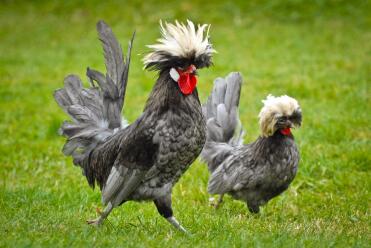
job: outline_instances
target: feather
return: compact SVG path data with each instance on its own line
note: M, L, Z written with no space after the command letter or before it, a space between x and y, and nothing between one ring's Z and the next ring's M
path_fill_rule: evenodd
M212 141L216 142L223 139L223 132L221 128L217 123L215 119L210 119L207 121L208 135L209 135L208 137L210 141Z
M242 82L242 78L240 74L238 73L230 73L227 77L226 79L227 83L227 88L225 94L225 100L224 102L226 106L227 111L230 112L233 105L234 106L239 106L241 88Z
M105 63L107 72L107 76L113 80L116 84L121 83L122 78L125 67L122 50L120 45L114 35L111 29L103 20L97 22L97 29L100 41L101 41L104 53Z
M72 104L72 102L67 93L65 89L64 88L62 89L57 89L54 93L54 97L59 106L66 112L67 112L67 107Z
M81 102L80 93L82 89L82 85L81 81L78 76L73 75L69 75L64 79L64 83L65 89L70 99L72 104L81 104Z
M208 163L210 169L214 169L218 166L215 163L215 157L211 154L224 154L220 150L224 149L227 153L231 148L243 144L243 133L240 121L238 115L238 108L242 81L242 77L240 73L232 72L225 78L217 78L214 82L214 86L212 92L203 108L204 113L207 119L207 139L206 144L200 156ZM222 146L218 144L226 144Z
M208 32L210 25L206 24L202 25L197 25L197 31L192 21L187 20L187 24L177 22L174 24L160 22L162 38L158 39L158 43L153 45L146 46L154 51L145 56L143 61L146 68L150 67L153 63L164 62L172 57L186 58L190 58L193 56L197 57L202 55L211 57L212 53L216 52L209 41Z
M107 71L107 77L110 78L117 88L121 102L120 103L120 109L123 109L124 98L126 91L130 61L132 45L135 36L135 32L134 32L130 41L128 47L127 55L124 62L124 58L121 47L113 33L110 27L103 21L99 21L97 24L97 29L99 37L101 41L104 52L105 62L106 67Z
M238 73L230 73L225 79L221 78L217 78L214 82L214 87L212 93L209 97L207 103L203 106L207 119L216 119L216 125L213 124L214 128L208 130L208 135L212 135L210 133L216 130L217 126L220 130L219 132L223 133L221 140L209 140L215 142L224 142L228 143L232 137L239 123L238 112L237 113L238 107L242 82L242 76ZM212 124L212 121L207 123ZM213 137L219 137L217 135Z
M102 200L103 204L108 204L106 203L111 202L113 206L118 206L123 200L127 199L130 194L135 190L141 181L144 177L147 171L142 171L138 169L130 169L126 167L122 166L113 166L110 174L104 187L102 191Z
M72 137L81 132L85 129L89 128L89 125L87 124L75 123L67 121L64 121L62 125L60 131L61 129L61 135L64 135L68 137Z
M83 123L98 123L99 121L94 113L86 107L85 106L77 105L70 105L67 110L69 115L75 120L78 122Z
M97 119L104 120L103 109L102 97L98 88L88 88L90 89L83 88L80 94L83 102L84 107L85 106L93 112L99 118Z
M111 83L111 80L108 84L107 81L107 79L101 72L91 69L88 67L86 73L87 77L91 80L89 81L93 81L97 82L104 95L104 97L109 97L113 99L117 97L118 96L118 92L116 86Z
M112 135L125 124L121 115L128 75L131 51L134 35L129 43L128 52L124 62L124 57L121 48L112 31L103 21L97 22L97 31L103 48L107 73L106 75L98 71L88 68L86 73L91 83L91 88L84 88L80 79L75 75L68 75L64 81L64 88L54 91L54 98L61 108L72 118L72 122L64 122L60 129L60 133L68 138L63 150L66 155L72 155L74 158L74 163L77 163L84 168L84 172L87 176L92 174L87 166L81 164L84 158L88 157L92 149ZM89 181L90 185L93 182Z
M213 95L212 97L214 105L217 106L222 103L224 104L225 95L226 93L227 83L225 79L221 78L217 78L214 83Z

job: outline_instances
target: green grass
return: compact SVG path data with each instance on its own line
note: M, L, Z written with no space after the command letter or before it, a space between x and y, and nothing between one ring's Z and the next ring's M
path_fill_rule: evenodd
M369 247L371 242L370 222L371 107L370 98L371 64L371 10L369 1L306 1L302 0L272 1L248 1L235 4L222 1L178 1L165 5L153 1L115 2L100 4L89 1L71 1L63 5L57 1L38 1L34 3L17 1L1 1L0 10L0 247L30 247L47 246L67 247L90 246L107 247L111 246L170 247L178 246L197 247L244 247L248 246L265 247L279 246L288 247ZM245 79L241 102L241 118L247 131L246 142L255 139L259 133L257 115L262 105L261 100L268 94L288 94L298 99L303 109L303 127L294 133L302 155L297 177L288 191L273 200L256 216L250 214L243 203L227 198L221 209L215 210L209 206L206 188L208 176L205 164L197 161L175 187L173 197L174 214L194 235L187 236L176 231L159 216L152 203L127 203L113 212L103 227L97 230L85 224L85 220L95 215L95 208L100 206L100 193L90 189L79 168L73 166L71 159L64 157L60 151L64 141L56 132L65 116L51 97L53 90L62 86L64 75L75 72L85 80L86 66L104 70L102 52L95 30L96 21L103 18L110 24L124 48L134 28L137 32L124 113L131 122L139 116L156 77L155 73L143 71L141 57L147 50L144 45L153 43L159 35L158 22L159 18L170 21L175 19L211 23L212 40L217 51L212 68L201 71L198 84L201 100L205 101L215 77L224 76L231 71L241 71Z

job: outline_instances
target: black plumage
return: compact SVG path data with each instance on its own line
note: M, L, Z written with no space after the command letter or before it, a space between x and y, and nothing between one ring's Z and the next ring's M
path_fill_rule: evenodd
M65 88L56 91L55 97L60 106L72 117L72 122L64 122L60 132L68 138L63 153L73 156L75 165L81 166L89 184L93 187L98 184L102 192L102 201L106 208L98 219L89 221L89 224L100 225L113 209L127 201L133 200L137 201L150 200L154 202L160 214L181 231L186 231L174 218L171 205L171 193L174 185L200 153L206 138L206 127L196 87L189 95L183 94L169 72L173 68L183 70L193 64L199 69L211 64L211 46L208 42L202 50L197 42L205 41L203 37L204 27L199 27L197 31L190 21L187 26L182 24L166 24L162 29L164 37L160 44L156 45L145 61L145 67L159 70L159 76L146 103L144 110L140 117L130 125L126 125L121 116L128 76L132 40L129 44L128 54L125 60L119 45L110 28L101 20L97 25L99 37L103 45L107 70L106 75L88 68L87 74L91 81L92 86L85 90L77 76L68 76L65 81ZM186 54L196 54L197 50L198 56L189 56ZM183 47L184 40L189 46ZM201 64L198 55L203 57Z
M207 118L207 141L202 153L202 158L208 163L208 167L211 174L209 179L208 188L209 193L221 195L217 204L221 203L224 194L229 194L234 198L246 202L249 210L254 213L259 212L259 208L271 199L286 190L296 175L299 161L299 152L289 129L301 125L301 110L296 100L286 96L276 97L270 96L264 101L265 105L260 113L260 123L262 134L256 141L243 145L243 134L238 115L238 109L242 79L241 75L237 73L231 73L226 79L218 78L214 84L214 89L205 106L204 111Z

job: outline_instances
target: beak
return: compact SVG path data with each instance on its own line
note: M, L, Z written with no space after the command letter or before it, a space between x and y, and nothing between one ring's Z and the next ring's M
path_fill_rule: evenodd
M197 68L196 67L196 66L192 64L187 68L186 72L190 74L194 74L195 73Z
M294 127L293 123L289 120L287 120L285 124L286 127L289 128L293 128Z

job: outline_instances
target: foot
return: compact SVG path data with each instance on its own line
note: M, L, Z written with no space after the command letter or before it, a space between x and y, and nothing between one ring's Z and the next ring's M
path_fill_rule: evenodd
M217 209L222 205L223 201L221 198L220 198L214 206L215 209Z
M210 204L212 206L216 209L217 209L222 205L223 201L223 196L225 195L220 195L218 200L215 204L214 200L215 202L215 198L211 197L213 198L209 198Z
M169 223L171 224L177 229L184 233L189 234L190 234L183 226L179 224L179 222L177 221L175 217L171 216L171 217L166 218Z
M87 220L87 224L98 227L102 224L105 218L107 218L107 217L111 211L112 211L113 207L110 201L107 205L107 206L103 212L98 208L96 208L96 212L100 215L97 219L91 220Z
M87 224L97 227L98 227L102 224L102 220L99 216L99 218L91 220L87 220L87 222L86 220Z

